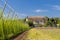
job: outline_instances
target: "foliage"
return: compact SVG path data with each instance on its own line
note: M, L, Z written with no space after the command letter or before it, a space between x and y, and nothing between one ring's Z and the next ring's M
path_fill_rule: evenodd
M46 21L44 26L49 26L54 27L52 26L57 27L58 20L55 18L48 18L48 20Z
M9 40L10 37L15 36L18 34L23 32L29 29L29 25L24 23L23 21L15 18L13 19L6 18L8 19L6 19L3 17L5 15L1 15L0 16L3 16L2 17L0 17L0 40ZM0 12L0 14L2 14L2 12Z
M18 33L21 33L29 29L29 27L28 24L24 24L23 22L17 20L4 20L4 22L2 20L0 20L0 37L4 37L6 39L10 38L11 37L18 34ZM4 23L4 24L3 24Z
M33 22L31 21L29 21L27 22L29 26L34 26Z

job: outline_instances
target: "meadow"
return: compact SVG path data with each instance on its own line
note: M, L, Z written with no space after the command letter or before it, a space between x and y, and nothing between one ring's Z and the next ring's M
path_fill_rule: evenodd
M50 28L46 29L36 28L32 28L34 29L29 30L26 36L25 40L60 40L60 29L56 28L58 29L54 28L50 29L52 28L48 29Z

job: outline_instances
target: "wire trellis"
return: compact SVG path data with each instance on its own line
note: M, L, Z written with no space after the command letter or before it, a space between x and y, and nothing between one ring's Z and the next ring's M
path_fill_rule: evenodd
M0 0L0 7L3 11L3 15L5 19L10 19L10 18L12 19L16 16L14 15L18 16L17 13L19 13L15 11L14 8L7 3L7 0L3 1L5 0ZM17 18L18 18L18 17L17 16Z

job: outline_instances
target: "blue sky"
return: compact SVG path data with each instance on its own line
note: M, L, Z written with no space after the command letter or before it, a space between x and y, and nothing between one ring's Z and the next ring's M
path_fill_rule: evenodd
M17 11L19 16L23 17L30 16L42 16L55 17L60 17L60 0L8 0L8 3Z

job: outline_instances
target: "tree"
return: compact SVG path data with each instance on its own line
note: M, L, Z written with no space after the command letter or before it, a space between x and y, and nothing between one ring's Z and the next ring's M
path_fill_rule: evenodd
M33 22L32 21L28 21L28 25L30 26L34 26Z

